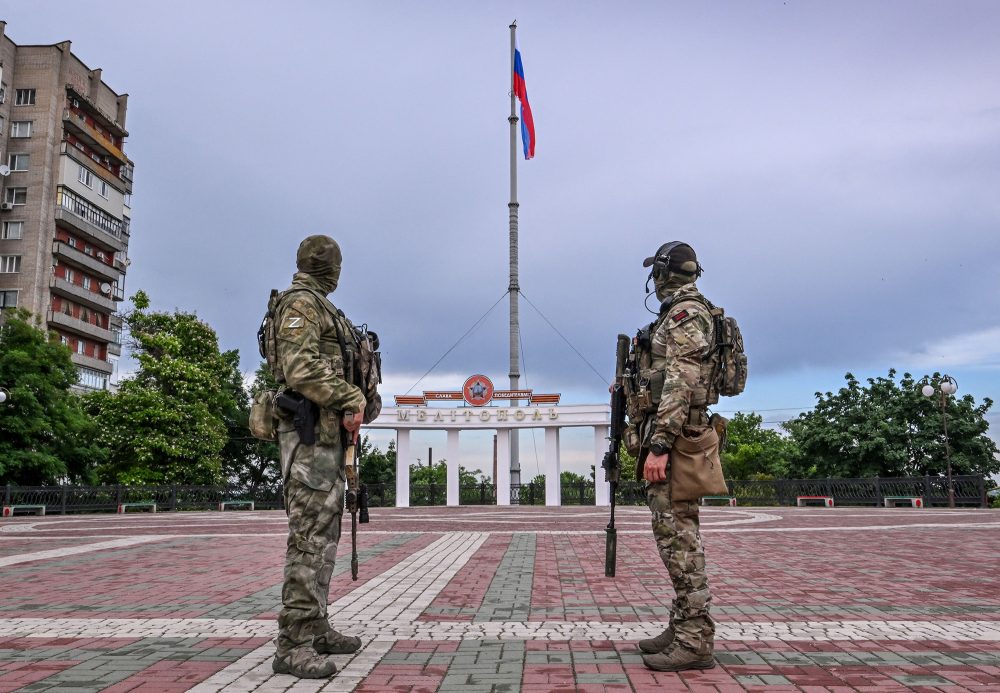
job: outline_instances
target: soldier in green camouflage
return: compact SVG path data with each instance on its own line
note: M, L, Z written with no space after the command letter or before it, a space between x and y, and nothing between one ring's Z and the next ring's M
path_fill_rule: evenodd
M655 282L656 297L662 302L658 317L648 328L646 352L639 354L640 380L649 383L656 391L651 393L651 405L630 422L637 425L640 442L639 460L646 486L648 504L652 513L652 527L659 554L669 574L675 593L668 627L659 636L639 642L645 666L660 671L677 671L715 667L713 652L715 625L709 614L711 599L699 526L698 501L671 500L669 467L670 449L685 425L708 425L709 372L704 368L704 359L713 342L713 322L707 303L694 284L702 269L693 250L688 244L674 242L662 245L654 256L644 261L644 267L652 267L650 278Z
M316 403L319 411L315 445L303 445L288 413L283 415L278 431L285 500L289 525L279 626L273 670L303 678L326 678L338 671L330 655L355 652L360 646L360 639L335 632L327 619L327 597L341 531L345 488L345 449L350 442L346 436L357 436L366 408L365 393L344 378L344 359L341 348L344 325L337 322L344 319L326 297L337 287L343 259L338 244L328 236L317 235L306 238L297 249L297 269L290 288L281 294L275 312L277 361L284 385Z

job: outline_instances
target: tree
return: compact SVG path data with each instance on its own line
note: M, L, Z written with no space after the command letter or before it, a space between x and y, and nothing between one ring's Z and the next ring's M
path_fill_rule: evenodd
M369 436L365 435L362 439L360 451L360 481L367 484L381 484L394 488L396 476L396 453L394 440L388 443L387 451L383 452L369 440Z
M141 291L131 298L136 309L124 315L130 337L129 347L140 366L135 376L122 382L118 393L100 392L88 396L86 406L99 422L98 441L109 449L109 461L98 468L99 479L106 482L129 484L217 484L223 480L222 453L228 439L226 417L240 407L235 397L239 376L233 365L238 362L236 351L221 353L215 331L191 312L147 312L150 302L145 293Z
M277 388L277 384L265 362L260 362L248 394L244 386L238 368L238 361L230 361L230 380L228 384L232 397L232 407L223 414L229 437L221 452L223 477L229 482L252 491L261 486L274 486L280 482L281 476L279 447L277 443L255 439L249 432L250 400L262 391ZM230 360L237 352L226 352L223 356Z
M64 481L92 483L94 466L103 460L105 452L95 440L96 426L83 410L79 398L69 390L78 380L77 370L71 360L69 348L60 343L56 335L43 329L39 320L25 310L5 310L0 325L0 385L10 392L10 400L0 406L0 482L27 485L49 484Z
M789 478L805 474L797 465L798 458L794 441L778 432L763 427L763 418L758 414L737 412L730 421L727 428L727 444L721 455L724 469L727 477L733 479L760 479Z
M939 399L924 397L919 390L920 383L939 380L940 374L925 376L918 381L906 372L897 383L895 370L890 370L887 377L870 378L864 386L850 372L845 375L846 385L836 393L816 393L817 403L815 408L784 425L798 447L798 462L811 464L815 476L848 477L932 475L943 474L946 468L945 443ZM952 469L955 474L992 474L1000 471L1000 461L996 460L997 444L987 435L988 427L986 415L993 402L987 397L979 405L971 395L946 398Z

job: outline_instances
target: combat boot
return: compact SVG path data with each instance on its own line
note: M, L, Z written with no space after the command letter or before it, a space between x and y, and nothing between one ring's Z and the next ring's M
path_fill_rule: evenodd
M314 637L312 642L314 650L318 653L327 655L340 654L348 654L356 652L361 646L361 640L357 637L344 635L335 630L331 629L323 633Z
M332 658L317 653L310 645L299 645L287 650L278 650L271 665L275 674L289 674L298 678L315 679L330 677L337 673L337 667Z
M668 650L660 653L643 655L642 659L646 667L657 671L672 672L694 669L709 669L715 667L716 663L709 646L702 647L700 652L696 652L683 646L678 642L674 642Z
M668 649L673 642L675 636L673 626L669 625L661 634L653 638L640 640L637 645L639 650L645 653L652 654L663 652Z

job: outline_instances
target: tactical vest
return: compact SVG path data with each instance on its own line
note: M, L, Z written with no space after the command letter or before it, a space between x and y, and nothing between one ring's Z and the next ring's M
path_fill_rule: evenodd
M707 347L701 355L699 384L691 392L690 407L703 409L718 402L720 396L735 396L744 391L747 374L747 359L741 334L735 318L725 316L724 309L715 306L702 296L683 296L679 302L694 301L704 305L712 319L712 336ZM638 331L634 338L626 364L626 378L625 382L627 409L630 420L637 420L656 412L662 394L667 364L666 355L654 353L652 337L667 318L672 305L662 310L656 320Z
M329 360L336 375L343 378L360 389L365 396L369 407L374 407L379 400L377 386L382 382L379 340L376 333L368 330L367 325L356 326L322 294L306 287L294 287L283 292L271 290L268 307L257 334L260 356L264 358L274 378L282 386L286 381L278 355L277 334L277 316L280 305L284 299L294 293L302 291L313 294L332 317L336 333L335 337L324 337L319 346L320 355Z

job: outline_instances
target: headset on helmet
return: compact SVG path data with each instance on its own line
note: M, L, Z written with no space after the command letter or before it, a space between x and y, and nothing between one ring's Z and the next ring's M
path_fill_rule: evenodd
M681 253L684 257L676 264L692 261L696 264L696 269L693 274L696 279L703 273L703 269L698 261L694 250L689 244L679 241L674 241L662 245L653 256L646 258L643 263L643 267L652 267L646 283L646 292L649 293L649 282L654 279L666 274L671 271L672 252L681 247L686 248L688 252ZM688 273L678 268L673 268L675 272Z

